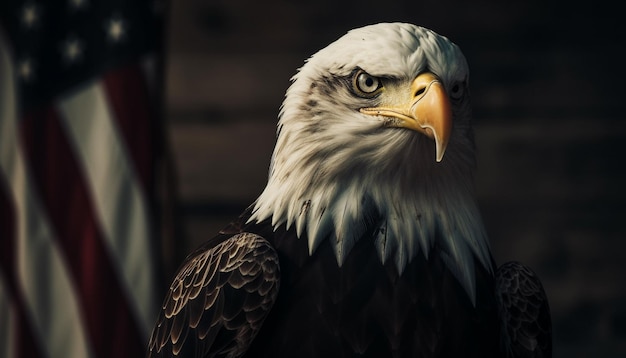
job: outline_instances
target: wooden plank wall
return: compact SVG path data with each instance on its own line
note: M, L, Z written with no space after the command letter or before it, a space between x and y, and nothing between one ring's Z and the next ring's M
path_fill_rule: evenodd
M427 26L459 43L469 61L478 151L477 190L497 261L520 260L530 265L541 275L552 304L555 339L555 357L626 357L626 232L624 228L626 189L626 171L623 147L626 139L626 119L623 111L626 95L625 37L617 10L599 2L495 1L341 1L320 0L313 2L290 0L248 1L214 1L180 0L172 2L168 40L167 93L169 135L176 161L183 218L187 235L177 241L179 259L249 205L263 188L274 143L276 115L290 79L304 59L351 28L382 21L405 21Z

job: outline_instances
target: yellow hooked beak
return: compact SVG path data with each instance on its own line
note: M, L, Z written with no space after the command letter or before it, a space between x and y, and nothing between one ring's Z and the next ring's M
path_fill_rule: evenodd
M389 126L414 130L422 133L435 140L436 150L436 161L441 162L450 137L452 126L452 110L450 100L439 78L432 73L426 72L416 77L411 83L410 91L394 89L383 92L383 103L380 107L364 108L360 109L361 113L372 115L390 117L396 119L388 122Z

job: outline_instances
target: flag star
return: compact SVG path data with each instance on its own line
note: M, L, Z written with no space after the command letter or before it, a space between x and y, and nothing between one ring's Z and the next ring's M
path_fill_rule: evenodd
M26 4L22 11L21 18L22 24L28 28L31 28L36 25L39 20L39 10L37 6L33 4Z
M123 19L119 18L112 18L108 21L107 28L107 32L110 39L114 42L119 42L125 37L126 33L126 24Z
M29 59L24 59L18 63L18 74L21 79L26 82L28 82L33 78L34 74L34 70L32 61Z
M83 54L84 48L82 42L76 38L68 38L63 45L62 51L65 58L69 63L74 63L81 59Z

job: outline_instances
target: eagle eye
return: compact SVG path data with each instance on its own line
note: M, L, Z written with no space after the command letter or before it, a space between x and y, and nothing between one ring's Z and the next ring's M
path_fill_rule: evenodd
M382 88L382 84L380 79L371 75L364 71L360 70L355 74L353 82L353 86L356 93L362 96L368 97L372 96L377 93L380 88Z
M455 82L450 89L450 97L453 99L459 99L463 96L465 89L465 82Z

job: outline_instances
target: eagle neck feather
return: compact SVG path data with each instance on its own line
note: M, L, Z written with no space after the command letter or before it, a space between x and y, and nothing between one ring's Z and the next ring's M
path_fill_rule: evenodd
M364 130L375 139L375 147L364 138L336 138L329 141L312 141L301 147L294 145L303 141L280 141L292 133L281 129L267 186L255 203L251 221L259 222L270 219L275 229L283 225L287 230L294 225L299 238L306 238L311 256L322 241L329 239L340 267L357 240L374 240L381 263L393 260L400 276L408 263L419 254L427 258L434 247L440 248L446 264L465 289L471 300L475 301L474 259L492 273L488 241L474 196L472 173L473 169L473 144L458 138L452 142L441 164L434 161L433 143L430 139L410 131L381 128L380 124ZM350 139L352 146L340 144ZM313 144L326 143L324 149ZM373 237L363 235L374 231ZM415 163L425 163L419 168Z

